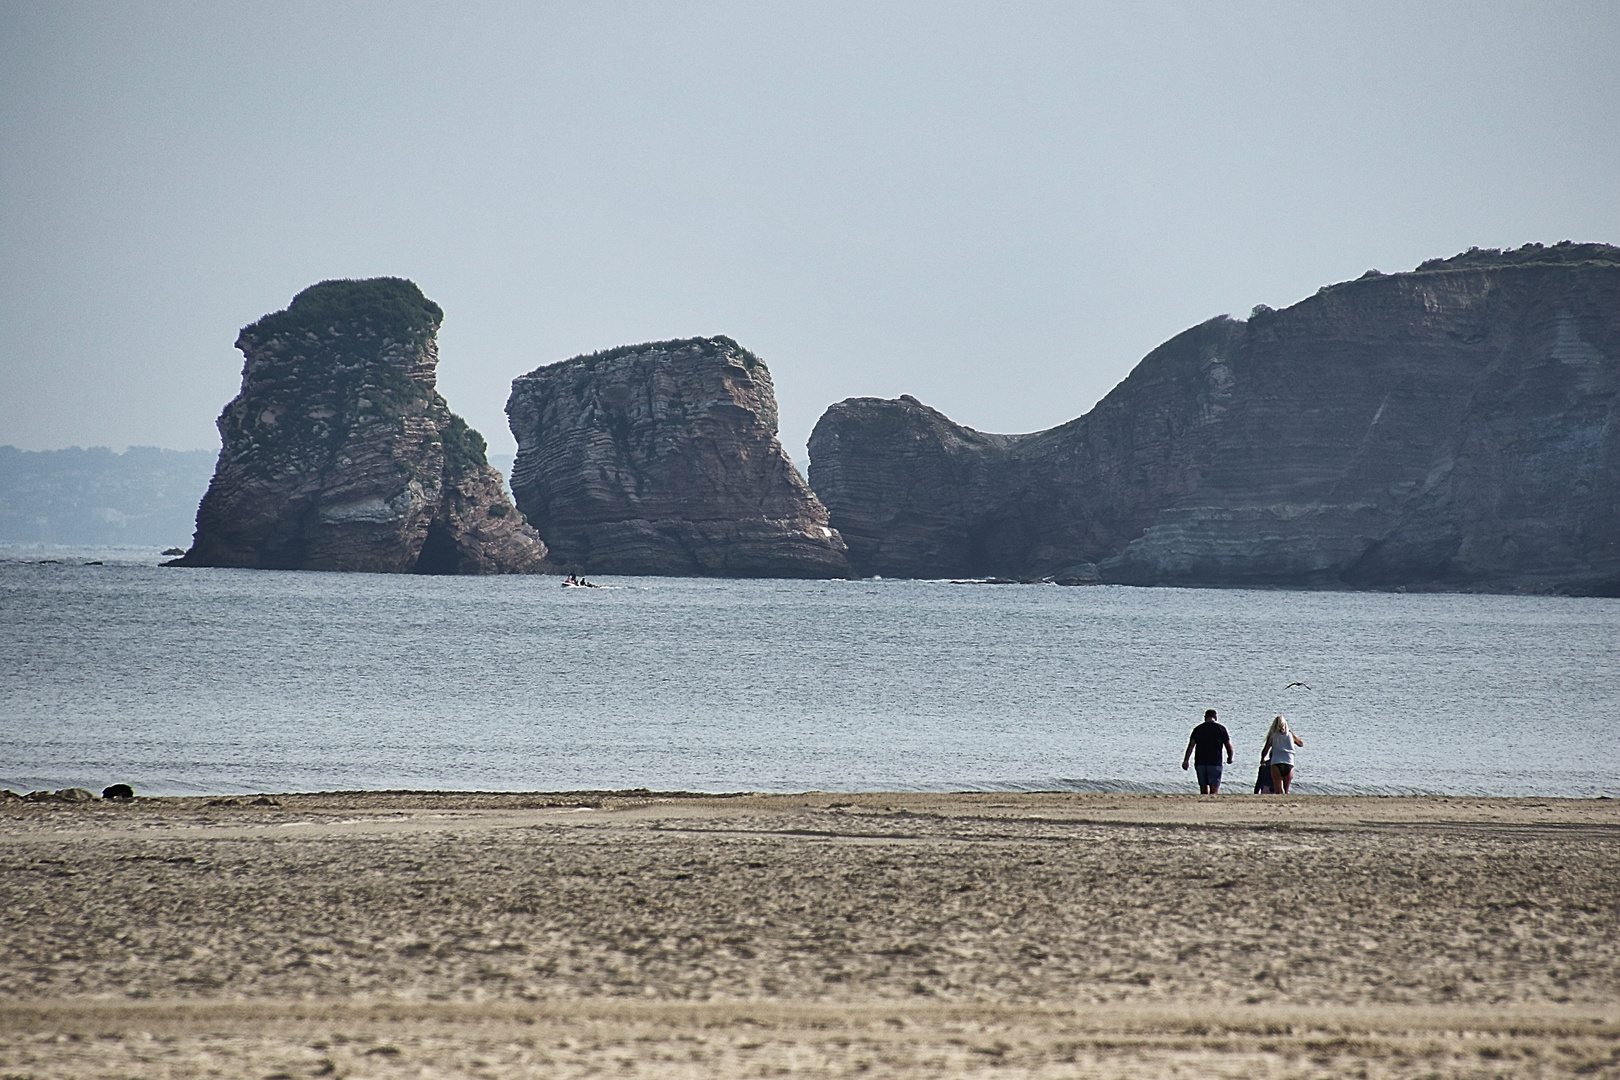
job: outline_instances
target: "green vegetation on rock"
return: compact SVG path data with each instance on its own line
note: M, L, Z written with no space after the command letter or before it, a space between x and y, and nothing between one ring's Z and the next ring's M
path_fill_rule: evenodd
M1566 240L1550 246L1537 243L1528 243L1517 249L1474 248L1450 257L1426 260L1407 274L1387 274L1372 268L1355 280L1322 286L1316 295L1327 294L1346 287L1370 282L1387 281L1416 274L1453 273L1524 267L1620 266L1620 247L1599 243L1576 243ZM1251 314L1249 322L1275 314L1267 305L1257 305Z
M365 337L417 344L435 333L443 320L443 311L412 282L404 278L384 277L363 280L337 279L324 281L300 291L285 310L266 315L243 329L243 336L260 340L311 333L326 337L333 329L354 331Z
M761 362L757 356L726 335L718 335L707 338L675 339L622 346L577 356L550 366L555 367L564 364L578 364L588 369L600 363L629 356L652 352L673 353L689 347L697 347L701 349L722 348L735 353L746 369L752 373L757 371Z
M471 428L462 417L451 412L448 424L442 429L441 434L446 476L453 478L459 477L487 466L486 452L487 442L477 430Z
M1575 243L1568 240L1549 246L1538 243L1528 243L1517 249L1474 248L1449 258L1428 260L1419 265L1414 272L1428 272L1454 270L1471 270L1532 265L1620 264L1620 247L1599 243Z

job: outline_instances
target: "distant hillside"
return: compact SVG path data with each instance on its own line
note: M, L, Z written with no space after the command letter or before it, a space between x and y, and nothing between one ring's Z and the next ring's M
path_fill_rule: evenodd
M186 547L192 536L198 504L209 484L217 455L215 451L176 451L136 446L119 455L104 447L35 452L0 445L0 542Z

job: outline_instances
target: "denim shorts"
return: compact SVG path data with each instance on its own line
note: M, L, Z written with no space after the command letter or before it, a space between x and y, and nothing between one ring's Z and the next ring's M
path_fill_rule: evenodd
M1194 766L1200 787L1218 787L1221 782L1223 768L1222 764L1205 765L1199 764Z

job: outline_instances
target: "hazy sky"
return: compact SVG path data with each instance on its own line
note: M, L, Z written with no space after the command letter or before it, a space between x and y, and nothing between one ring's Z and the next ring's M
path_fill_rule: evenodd
M845 396L913 394L967 425L1004 433L1045 428L1082 414L1164 338L1214 315L1291 304L1330 282L1480 247L1574 240L1620 242L1620 4L1612 3L992 3L478 4L0 3L0 444L218 447L213 420L240 384L237 330L322 278L406 275L445 308L439 387L498 451L513 447L502 410L513 376L582 352L653 339L727 333L766 359L776 379L785 444L796 458L822 409Z

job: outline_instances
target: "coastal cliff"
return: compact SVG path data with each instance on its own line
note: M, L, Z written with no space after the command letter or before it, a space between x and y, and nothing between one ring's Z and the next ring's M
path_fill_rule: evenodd
M486 463L484 438L451 411L434 386L441 309L403 278L382 278L359 281L326 281L300 292L286 310L266 316L242 330L235 346L245 354L242 387L218 420L223 446L212 481L198 509L195 539L188 553L166 565L442 574L533 573L549 569L544 545L507 500L500 475Z
M849 545L851 562L861 574L907 577L988 576L1025 577L1051 575L1094 580L1097 562L1117 553L1148 526L1167 500L1196 488L1199 473L1209 462L1216 426L1230 403L1234 382L1226 360L1243 337L1244 325L1222 317L1185 332L1156 350L1086 418L1028 436L988 434L963 427L914 399L849 399L827 409L809 439L811 485L828 505L832 521Z
M1368 273L1278 312L1258 307L1246 322L1218 317L1159 347L1086 416L1047 431L1017 437L973 433L913 400L853 399L830 407L811 437L811 481L846 540L857 572L901 576L998 575L1147 584L1468 589L1614 595L1620 592L1620 424L1613 423L1620 380L1620 248L1563 244L1467 253L1399 274Z
M519 448L511 477L514 496L561 566L598 573L747 577L829 578L850 575L844 544L776 438L777 414L771 375L762 361L727 337L712 337L630 346L542 367L515 380L506 410Z

